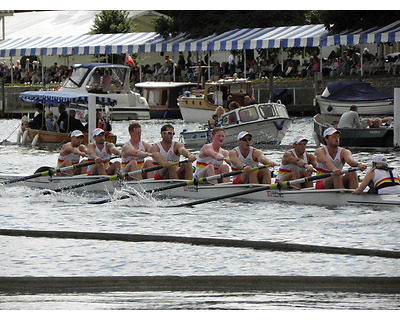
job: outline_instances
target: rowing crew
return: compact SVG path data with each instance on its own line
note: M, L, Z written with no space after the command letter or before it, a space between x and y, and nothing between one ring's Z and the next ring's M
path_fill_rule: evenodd
M239 133L237 137L238 146L229 152L222 148L225 138L225 131L221 128L214 128L212 132L212 141L201 148L198 159L185 148L183 144L174 140L174 127L170 124L163 125L161 129L161 141L152 145L141 140L141 125L135 122L128 127L130 140L124 143L121 152L114 144L105 142L105 133L101 128L96 128L93 133L94 142L85 147L82 143L83 133L77 130L71 133L71 142L66 144L61 150L58 162L59 167L69 166L79 162L80 156L87 156L96 163L87 169L87 174L116 175L120 170L124 173L148 168L157 165L164 166L161 170L135 175L136 179L183 179L190 180L194 177L204 177L228 172L232 170L243 170L242 174L237 175L233 183L271 184L271 175L270 170L251 170L261 164L273 167L277 164L265 157L262 151L251 146L252 134L245 131ZM316 149L315 156L305 151L308 139L303 136L296 137L293 142L293 148L284 154L275 182L293 180L311 176L315 171L317 175L335 172L335 175L316 182L316 189L356 189L354 193L361 193L371 181L374 185L370 187L376 189L378 193L388 192L393 193L400 193L400 183L398 173L382 161L378 163L373 161L373 167L362 184L358 187L358 177L354 171L342 175L342 170L345 164L365 170L367 166L356 161L350 151L339 146L340 138L340 132L334 128L329 128L324 131L323 135L326 145ZM177 167L172 164L178 162L181 156L186 157L192 163L196 161L196 166L194 174L191 163L184 163ZM117 161L112 164L102 160L108 158L113 154L122 156L121 163ZM296 187L312 187L312 180ZM70 174L85 173L80 168ZM229 178L225 177L218 182L228 182Z

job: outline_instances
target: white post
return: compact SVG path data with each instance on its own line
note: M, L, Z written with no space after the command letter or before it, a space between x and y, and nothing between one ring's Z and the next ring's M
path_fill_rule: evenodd
M394 91L394 119L392 123L393 123L394 136L393 147L398 148L400 147L400 88L395 88Z
M88 98L88 141L89 143L93 142L93 138L92 134L94 130L96 127L96 96L94 95L89 95Z

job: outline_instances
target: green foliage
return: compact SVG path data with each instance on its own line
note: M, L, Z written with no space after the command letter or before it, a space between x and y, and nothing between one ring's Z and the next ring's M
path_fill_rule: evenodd
M94 20L93 25L90 32L92 34L100 34L123 33L130 33L135 32L136 25L133 21L133 19L128 17L128 11L124 10L102 10L99 14L95 16Z
M335 33L338 33L346 30L357 29L361 28L362 30L366 30L373 27L378 26L384 26L396 21L399 20L400 11L396 10L386 11L388 10L320 10L320 15L322 23L324 23L328 30L330 30Z
M306 23L306 11L296 10L271 10L267 11L261 10L228 10L224 11L220 10L174 10L170 11L160 11L171 18L157 18L155 24L155 31L166 37L175 35L179 33L185 33L188 38L194 38L205 37L214 34L218 34L239 28L262 28L274 26L302 25Z

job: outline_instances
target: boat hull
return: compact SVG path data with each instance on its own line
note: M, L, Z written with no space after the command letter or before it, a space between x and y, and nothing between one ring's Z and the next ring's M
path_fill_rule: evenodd
M292 122L292 120L287 118L276 118L272 119L262 119L249 123L245 123L223 127L225 131L225 136L224 147L232 147L237 146L237 135L242 131L248 131L253 135L252 138L253 144L261 144L278 145L280 144ZM181 132L181 141L188 147L200 147L211 141L211 129L203 130L187 132Z
M258 191L234 197L237 201L263 201L282 202L333 207L348 205L396 206L400 205L400 195L380 195L365 193L358 195L352 194L352 190L340 189L317 190L312 188L298 190L278 189ZM240 184L222 183L224 184L209 185L187 186L175 188L151 194L153 196L159 196L171 198L206 199L254 189L266 185ZM109 181L78 188L72 190L80 193L84 191L89 192L104 192L105 197L111 192L118 190L126 190L133 194L147 191L187 181L188 180L158 180L148 179L140 181ZM81 175L70 177L41 177L8 185L6 186L24 186L43 189L55 189L95 180L105 176L91 176ZM16 178L16 175L1 175L0 181Z
M340 115L349 110L351 106L356 105L357 107L357 112L361 115L393 115L393 99L382 100L368 101L355 102L347 101L339 101L324 99L319 95L315 97L319 106L321 114Z
M393 139L394 133L393 128L383 127L376 128L368 128L366 127L362 129L350 128L339 128L340 133L340 146L345 147L370 148L389 148L393 147ZM330 127L336 127L340 117L338 116L317 114L314 118L314 132L319 143L325 144L323 137L323 132Z
M182 117L185 122L191 122L206 123L211 119L213 114L214 114L215 110L218 106L200 106L194 105L192 106L184 104L181 102L179 102L180 114L181 112Z
M25 141L21 141L24 143L32 143L35 139L37 139L35 144L41 144L52 145L50 144L58 145L66 143L71 141L70 137L68 133L54 132L45 131L28 128L26 130L27 132L25 137L26 137ZM106 139L107 142L116 143L117 137L113 134L107 134ZM83 144L88 144L88 134L84 132L84 136ZM38 134L40 137L36 138Z

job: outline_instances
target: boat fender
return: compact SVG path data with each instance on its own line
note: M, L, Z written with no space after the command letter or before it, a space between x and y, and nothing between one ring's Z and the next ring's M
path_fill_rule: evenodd
M330 112L334 109L333 108L331 105L327 107L327 111Z
M33 139L31 144L32 146L33 147L37 145L38 143L39 137L39 133L37 134L36 135Z
M22 142L24 145L27 141L28 134L28 130L25 130L22 137Z

